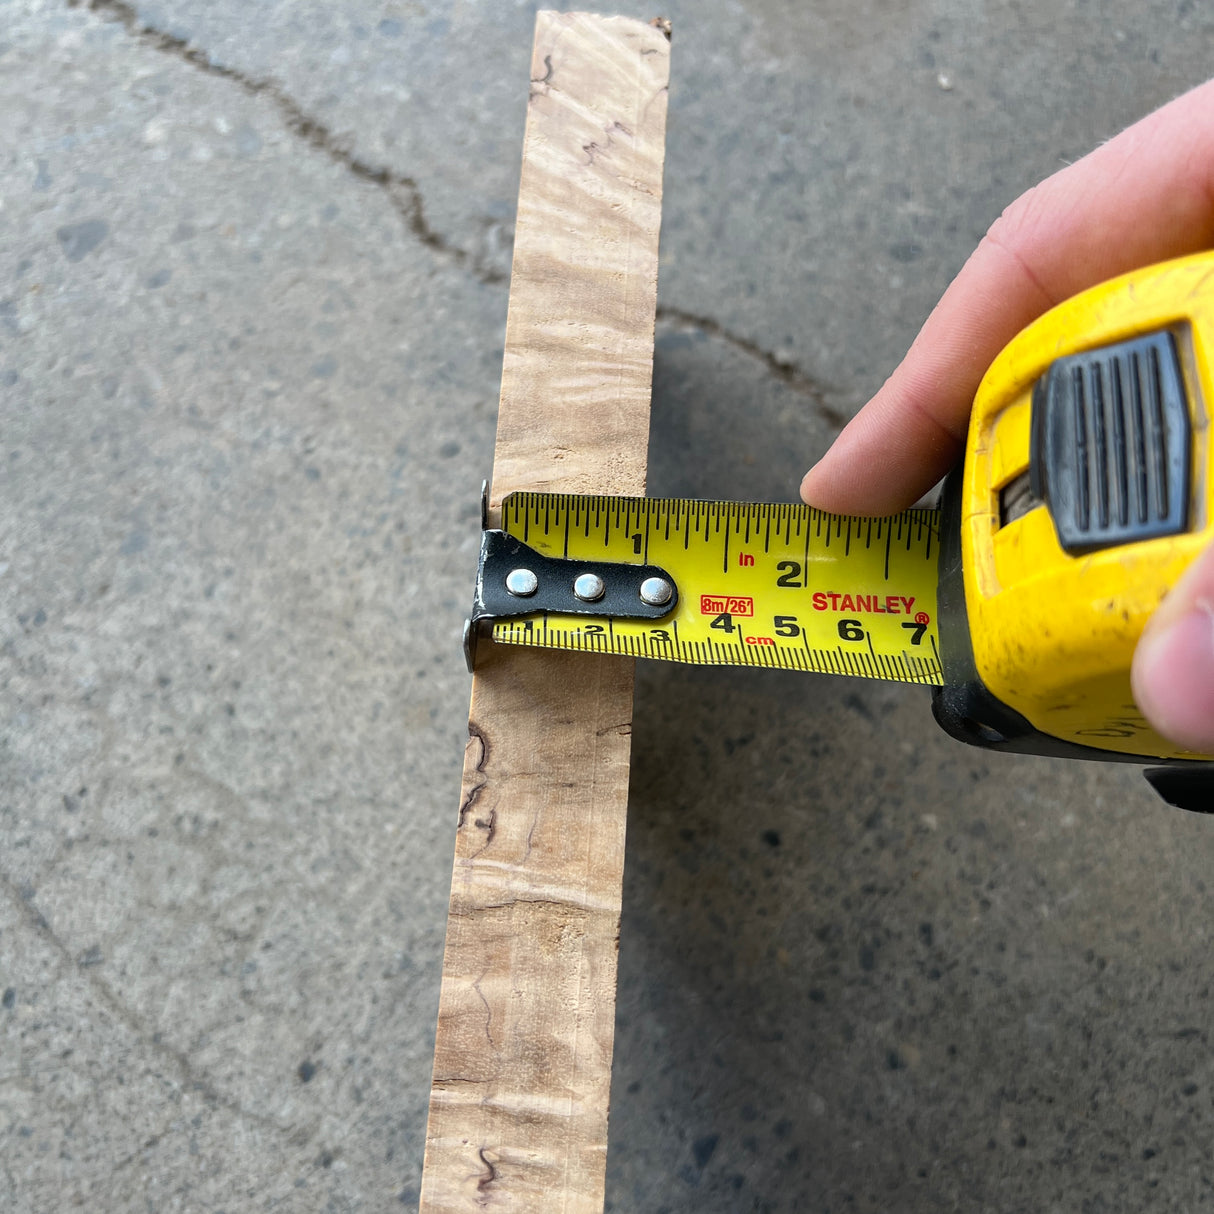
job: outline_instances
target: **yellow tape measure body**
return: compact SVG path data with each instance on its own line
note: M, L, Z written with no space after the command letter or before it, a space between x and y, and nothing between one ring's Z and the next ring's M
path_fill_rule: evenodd
M657 621L546 613L494 623L492 635L495 642L611 653L700 664L734 664L869 677L931 685L941 684L936 594L940 515L934 510L913 510L885 519L836 516L798 505L517 493L502 504L502 530L549 557L661 566L675 580L680 601L669 615Z

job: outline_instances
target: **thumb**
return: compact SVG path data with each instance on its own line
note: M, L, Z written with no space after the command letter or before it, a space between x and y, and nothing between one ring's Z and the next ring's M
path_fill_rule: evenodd
M1131 680L1135 701L1156 731L1187 750L1214 755L1214 546L1209 547L1194 561L1152 617L1140 640L1132 663Z

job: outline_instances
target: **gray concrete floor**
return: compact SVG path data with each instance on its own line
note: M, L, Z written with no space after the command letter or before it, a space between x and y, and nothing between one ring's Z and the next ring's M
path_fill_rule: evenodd
M16 1211L370 1211L413 1205L418 1185L468 682L457 649L474 563L478 483L489 468L533 7L531 3L181 0L8 1L0 12L0 1208ZM612 1211L1092 1211L1191 1209L1214 1194L1210 930L1214 824L1161 806L1132 771L978 755L937 734L920 690L804 677L648 666L639 674L608 1192ZM982 231L1016 193L1210 72L1214 16L1196 0L745 0L709 5L678 0L675 33L652 444L652 492L787 500L802 470L889 370Z

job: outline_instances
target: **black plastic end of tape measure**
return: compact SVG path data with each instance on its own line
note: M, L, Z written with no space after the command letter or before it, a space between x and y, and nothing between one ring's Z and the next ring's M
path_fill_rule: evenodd
M1148 768L1144 773L1147 780L1168 805L1201 813L1214 813L1214 764L1198 764L1191 767L1176 766Z

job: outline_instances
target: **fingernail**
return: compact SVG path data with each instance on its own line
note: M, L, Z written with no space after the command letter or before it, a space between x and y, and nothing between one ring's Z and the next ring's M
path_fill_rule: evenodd
M1132 684L1136 703L1157 731L1183 748L1200 753L1214 753L1214 605L1200 600L1177 618L1149 628L1140 641L1133 661Z
M801 481L799 490L802 501L806 502L810 502L814 477L814 472L817 466L817 464L805 473Z

